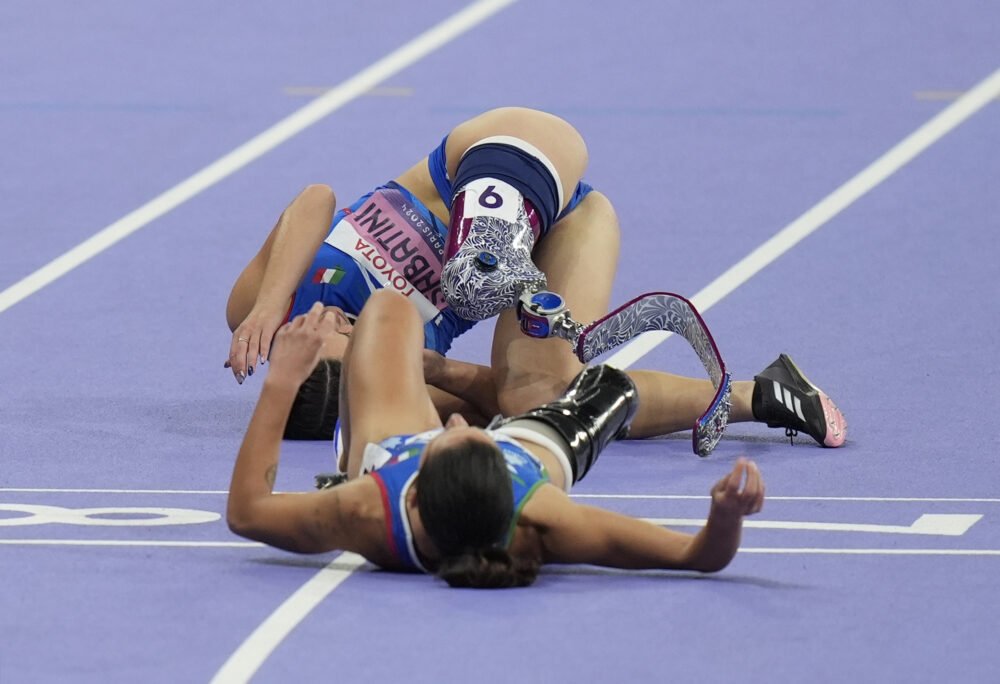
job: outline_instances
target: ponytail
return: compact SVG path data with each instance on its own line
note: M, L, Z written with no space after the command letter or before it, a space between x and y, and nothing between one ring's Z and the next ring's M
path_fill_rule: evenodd
M444 559L439 564L436 575L448 583L451 587L468 588L505 588L529 586L534 582L539 572L539 563L534 560L513 556L505 549L493 546L482 549L468 550L463 554Z

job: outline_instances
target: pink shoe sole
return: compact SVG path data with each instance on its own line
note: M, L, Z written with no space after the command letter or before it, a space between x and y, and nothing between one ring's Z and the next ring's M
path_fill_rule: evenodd
M847 433L847 422L840 410L832 400L823 392L819 392L819 396L823 410L827 429L823 444L827 447L839 447L846 441Z

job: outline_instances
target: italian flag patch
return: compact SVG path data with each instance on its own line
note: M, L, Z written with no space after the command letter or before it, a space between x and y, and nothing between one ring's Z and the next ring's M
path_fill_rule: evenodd
M345 270L339 267L336 267L331 269L318 269L314 275L312 282L315 283L321 283L338 284L342 278L345 272Z

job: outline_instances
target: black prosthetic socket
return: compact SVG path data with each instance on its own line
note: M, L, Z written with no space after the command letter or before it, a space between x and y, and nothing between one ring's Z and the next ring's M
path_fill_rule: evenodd
M323 473L315 475L315 488L321 490L328 489L346 482L347 478L347 473L338 472L336 473Z
M762 417L763 413L762 409L763 405L762 392L759 381L755 381L754 387L752 392L751 405L752 415L755 421L762 422L763 418Z
M556 431L569 447L569 457L574 483L579 482L595 463L601 451L613 440L627 435L629 426L638 408L638 398L635 386L625 372L607 365L597 365L585 368L575 379L560 398L523 414L505 419L489 427L497 427L518 420L536 420L544 423Z

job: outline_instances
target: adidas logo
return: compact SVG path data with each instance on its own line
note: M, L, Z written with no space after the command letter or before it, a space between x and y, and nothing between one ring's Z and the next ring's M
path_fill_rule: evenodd
M773 381L773 389L776 399L789 411L793 413L804 422L806 420L803 414L801 404L799 397L793 396L791 392L776 381Z

